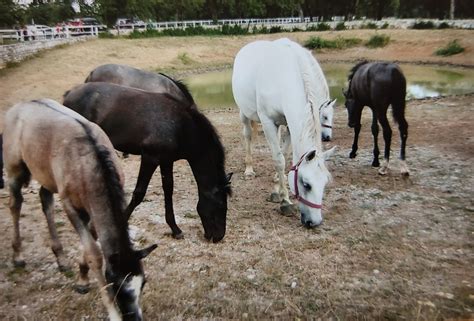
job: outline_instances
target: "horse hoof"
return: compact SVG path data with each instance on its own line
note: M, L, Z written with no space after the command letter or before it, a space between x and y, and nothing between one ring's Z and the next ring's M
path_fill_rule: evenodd
M246 180L254 178L256 175L254 171L253 170L251 171L245 171L245 178Z
M358 155L354 152L351 152L349 156L352 160L354 158Z
M408 170L406 171L401 171L401 173L402 177L406 178L410 176L410 172Z
M65 273L70 272L73 270L67 265L61 265L63 264L59 265L58 266L59 271Z
M379 167L380 165L379 161L373 161L372 163L372 167Z
M273 192L272 194L271 192L270 198L266 200L273 203L280 203L281 201L280 195L277 193Z
M3 189L4 187L4 181L2 180L0 180L0 189Z
M184 234L181 232L177 233L172 233L172 237L175 239L184 239Z
M294 204L289 203L285 202L284 204L281 204L280 209L282 215L287 216L293 216L297 211L297 206Z
M379 174L383 176L387 174L388 173L388 169L387 167L383 167L379 169L378 172Z
M23 260L14 260L13 263L14 267L17 268L25 268L26 264L27 263Z
M75 285L74 288L77 293L82 294L86 294L88 293L90 289L89 290L89 285Z

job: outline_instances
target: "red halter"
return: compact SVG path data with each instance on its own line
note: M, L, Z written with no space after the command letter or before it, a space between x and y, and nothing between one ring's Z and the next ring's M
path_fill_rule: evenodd
M322 209L322 205L313 203L303 198L299 193L298 184L297 185L298 173L298 168L302 162L306 154L310 153L308 152L307 152L302 155L300 159L296 165L291 166L290 171L294 171L294 187L295 193L294 195L297 200L302 203L312 208Z

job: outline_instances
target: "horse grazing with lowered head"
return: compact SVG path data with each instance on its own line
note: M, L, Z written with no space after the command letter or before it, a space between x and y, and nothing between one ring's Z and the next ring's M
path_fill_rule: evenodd
M171 95L196 108L193 98L183 83L177 80L175 80L162 73L158 73L150 72L135 68L130 66L118 64L104 64L92 70L84 82L106 82L141 89L147 91L161 93L166 93Z
M385 143L384 161L379 170L380 175L384 175L388 172L392 131L386 115L389 105L392 105L392 113L394 120L398 123L401 140L400 156L401 164L401 174L405 176L409 176L409 170L405 160L405 152L406 142L408 135L408 124L405 118L406 80L401 69L396 64L387 62L371 62L363 61L353 67L348 77L349 83L347 91L343 92L346 99L345 105L348 112L348 123L349 127L354 128L354 138L350 158L355 158L358 147L358 138L361 127L361 117L363 106L368 106L372 111L372 132L374 139L373 161L371 166L380 167L379 159L378 136L379 129L378 122L381 124L383 131L383 136Z
M142 156L137 183L131 201L126 210L127 218L142 201L152 176L158 165L160 167L165 203L165 216L175 238L183 238L182 230L176 225L173 207L173 163L180 159L186 159L190 165L197 183L199 196L197 210L202 222L206 238L218 242L224 237L226 229L227 197L231 194L230 179L232 174L226 175L224 149L214 128L207 118L195 108L190 108L195 103L183 104L183 101L167 93L155 93L103 82L92 82L77 86L64 95L64 104L100 126L108 135L116 149L123 152Z
M13 260L15 266L24 266L25 262L22 256L21 241L19 224L21 207L23 199L21 191L22 186L27 185L32 176L42 185L39 194L43 211L46 217L52 241L52 248L61 271L67 269L66 259L55 227L54 216L53 193L58 193L62 200L65 212L79 236L84 250L83 257L80 263L80 275L77 289L81 292L87 291L89 282L88 271L92 268L101 289L102 298L111 320L142 320L142 315L139 303L140 296L145 280L141 259L148 255L157 245L138 251L133 249L129 238L127 220L124 212L123 175L113 147L106 135L98 126L88 121L80 115L52 100L44 99L14 105L6 114L5 119L3 154L10 193L10 209L13 219L14 230L12 246L14 251ZM101 270L105 260L105 276ZM96 243L96 239L100 244L100 248Z
M278 139L278 126L287 125L289 131L284 131L284 140L291 141L293 165L288 175L289 188L298 200L302 224L308 227L314 227L322 223L322 200L325 186L331 178L324 161L334 152L334 148L326 152L322 151L320 113L320 107L330 101L329 95L321 81L320 69L314 67L317 63L309 51L287 39L281 39L276 41L257 41L246 45L240 50L235 58L232 79L232 87L235 100L240 109L240 117L243 124L243 131L246 154L246 166L245 175L249 177L255 175L252 165L251 144L253 122L260 122L269 145L278 175L278 181L270 199L275 202L280 202L281 212L293 212L295 208L289 198L285 180L285 159Z

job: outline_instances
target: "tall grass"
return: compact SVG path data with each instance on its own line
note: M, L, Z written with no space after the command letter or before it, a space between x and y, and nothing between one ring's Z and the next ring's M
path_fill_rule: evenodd
M457 41L458 40L453 40L444 47L441 48L435 51L435 54L439 56L449 56L457 54L462 52L466 49L460 45Z
M384 34L379 34L372 36L366 43L365 45L370 48L376 48L385 47L390 41L390 37Z
M343 49L351 47L356 46L362 42L362 40L357 38L346 38L338 37L334 40L330 40L324 39L320 37L315 37L311 36L304 44L304 46L309 49L325 49L323 48L332 49Z

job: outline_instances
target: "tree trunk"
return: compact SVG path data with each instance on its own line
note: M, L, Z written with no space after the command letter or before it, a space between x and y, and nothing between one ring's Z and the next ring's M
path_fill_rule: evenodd
M450 19L452 20L454 19L455 5L455 0L451 0L450 3Z

